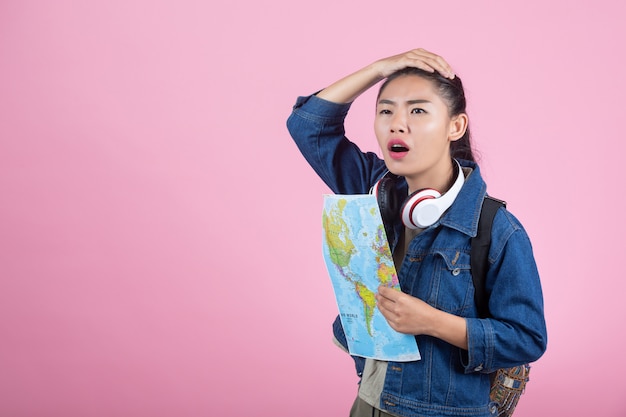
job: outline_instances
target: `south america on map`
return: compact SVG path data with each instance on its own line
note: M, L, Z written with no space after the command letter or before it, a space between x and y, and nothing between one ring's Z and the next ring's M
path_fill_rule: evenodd
M400 362L420 360L420 353L414 336L400 333L392 329L376 305L375 295L380 285L400 290L398 279L375 195L325 195L323 213L323 254L335 294L341 320L347 339L349 352L353 355L381 360Z

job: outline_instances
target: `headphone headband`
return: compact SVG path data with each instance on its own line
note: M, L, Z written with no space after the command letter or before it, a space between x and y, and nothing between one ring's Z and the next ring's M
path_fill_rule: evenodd
M387 222L392 223L399 213L405 226L412 229L425 228L434 224L453 203L461 189L465 179L462 168L457 160L453 159L457 174L455 181L449 190L443 195L436 190L432 189L424 189L416 191L407 197L399 210L397 193L395 183L398 177L393 175L388 177L389 171L372 187L372 191L377 197L383 218Z

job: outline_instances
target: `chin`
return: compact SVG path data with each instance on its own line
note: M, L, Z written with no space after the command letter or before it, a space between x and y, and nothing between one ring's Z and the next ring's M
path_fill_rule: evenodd
M402 176L410 175L414 170L410 169L408 165L405 161L400 161L387 157L385 160L385 164L387 168L391 173L395 175Z

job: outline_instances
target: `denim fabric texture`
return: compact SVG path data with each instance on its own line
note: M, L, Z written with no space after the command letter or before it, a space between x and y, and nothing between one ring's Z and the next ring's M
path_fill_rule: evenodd
M541 284L530 241L520 222L505 208L500 209L494 220L486 286L489 297L490 318L479 318L474 301L474 289L470 269L470 238L476 235L482 200L487 191L477 164L460 160L461 166L473 168L454 203L441 218L411 241L399 273L400 284L403 291L439 309L466 318L469 350L460 349L436 338L422 335L416 336L422 359L414 362L389 363L379 409L401 416L470 416L485 417L493 415L494 407L489 401L490 373L498 369L535 361L544 353L547 343ZM351 105L328 102L314 95L298 98L286 126L305 159L335 194L365 194L386 171L385 162L372 152L363 152L345 137L344 120ZM333 332L338 341L346 345L341 323L338 317L333 324ZM362 371L363 358L355 358L357 374ZM399 220L393 228L398 232L404 227ZM395 247L398 238L393 238L389 245Z

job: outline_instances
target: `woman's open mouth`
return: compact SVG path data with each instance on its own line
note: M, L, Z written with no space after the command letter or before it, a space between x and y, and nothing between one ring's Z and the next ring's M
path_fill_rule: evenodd
M388 144L388 149L390 157L397 159L404 157L408 153L409 149L407 145L403 141L396 139L392 139Z

